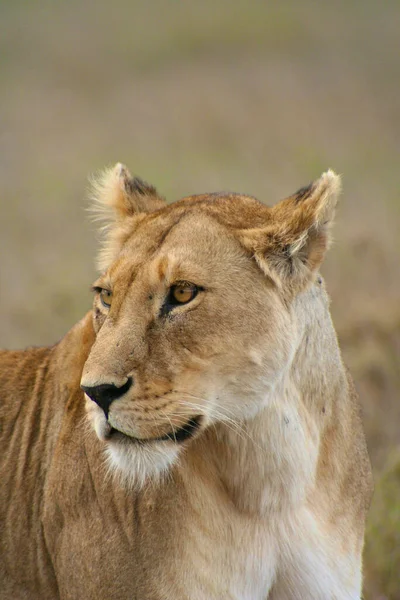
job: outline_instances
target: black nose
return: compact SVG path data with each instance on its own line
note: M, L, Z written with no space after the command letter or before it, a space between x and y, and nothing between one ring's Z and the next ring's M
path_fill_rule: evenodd
M108 418L109 409L112 402L126 393L132 385L132 379L130 376L124 386L118 387L113 384L102 384L95 386L81 386L81 389L95 402L101 407L105 414L106 418Z

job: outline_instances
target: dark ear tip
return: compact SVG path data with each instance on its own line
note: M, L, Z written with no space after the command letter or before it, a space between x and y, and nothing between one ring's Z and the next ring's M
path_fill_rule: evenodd
M125 191L129 194L144 196L157 196L157 192L155 187L149 184L140 178L136 176L132 177L128 169L125 165L121 163L117 163L114 168L114 170L117 175L122 181Z
M140 178L135 176L134 178L129 180L129 191L134 194L138 194L144 196L154 196L158 194L155 187L149 184Z
M313 182L312 182L306 186L303 187L296 191L294 195L294 200L295 204L297 204L303 201L308 197L309 197L312 191L313 187Z

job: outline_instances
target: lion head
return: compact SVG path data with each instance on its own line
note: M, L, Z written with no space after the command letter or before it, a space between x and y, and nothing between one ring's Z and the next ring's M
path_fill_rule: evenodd
M329 170L316 181L271 208L246 195L219 193L190 196L168 206L153 187L130 175L125 167L119 164L106 172L94 184L95 204L101 217L106 219L104 243L99 260L101 275L93 287L95 293L93 315L96 339L84 368L81 383L85 392L88 417L98 437L104 443L110 465L133 483L141 485L146 479L164 474L187 447L207 429L220 423L237 423L254 417L268 404L275 388L290 364L299 342L299 330L295 299L312 286L329 241L329 232L339 187L339 177Z

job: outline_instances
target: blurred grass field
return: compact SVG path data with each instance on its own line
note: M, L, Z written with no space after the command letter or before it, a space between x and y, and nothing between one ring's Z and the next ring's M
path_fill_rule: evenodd
M118 160L152 183L170 200L192 193L225 189L247 192L271 205L331 167L343 175L343 194L335 233L336 241L323 268L332 299L332 311L345 359L352 371L362 399L365 426L378 487L371 512L365 562L366 600L400 600L400 318L400 185L399 168L400 134L400 5L398 1L338 0L334 3L227 0L129 2L24 0L0 0L0 309L0 346L12 348L54 343L91 307L89 288L95 276L96 231L85 214L87 175Z

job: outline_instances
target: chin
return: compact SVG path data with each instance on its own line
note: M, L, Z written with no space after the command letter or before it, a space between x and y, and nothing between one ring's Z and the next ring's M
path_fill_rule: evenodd
M159 483L163 478L167 477L171 467L179 461L180 448L171 441L159 441L149 442L142 444L128 442L126 443L122 440L111 440L106 442L106 446L105 450L106 454L108 467L110 475L117 478L122 485L131 489L139 489L149 482L154 483Z
M115 418L105 419L103 412L91 400L87 400L86 407L88 420L99 440L104 443L104 448L109 475L116 478L122 486L132 489L139 489L148 483L158 483L168 476L172 466L178 463L180 454L191 440L199 435L206 424L206 418L202 415L195 415L190 418L179 428L157 437L152 436L148 437L136 437L126 424L123 431L114 427L118 425Z

